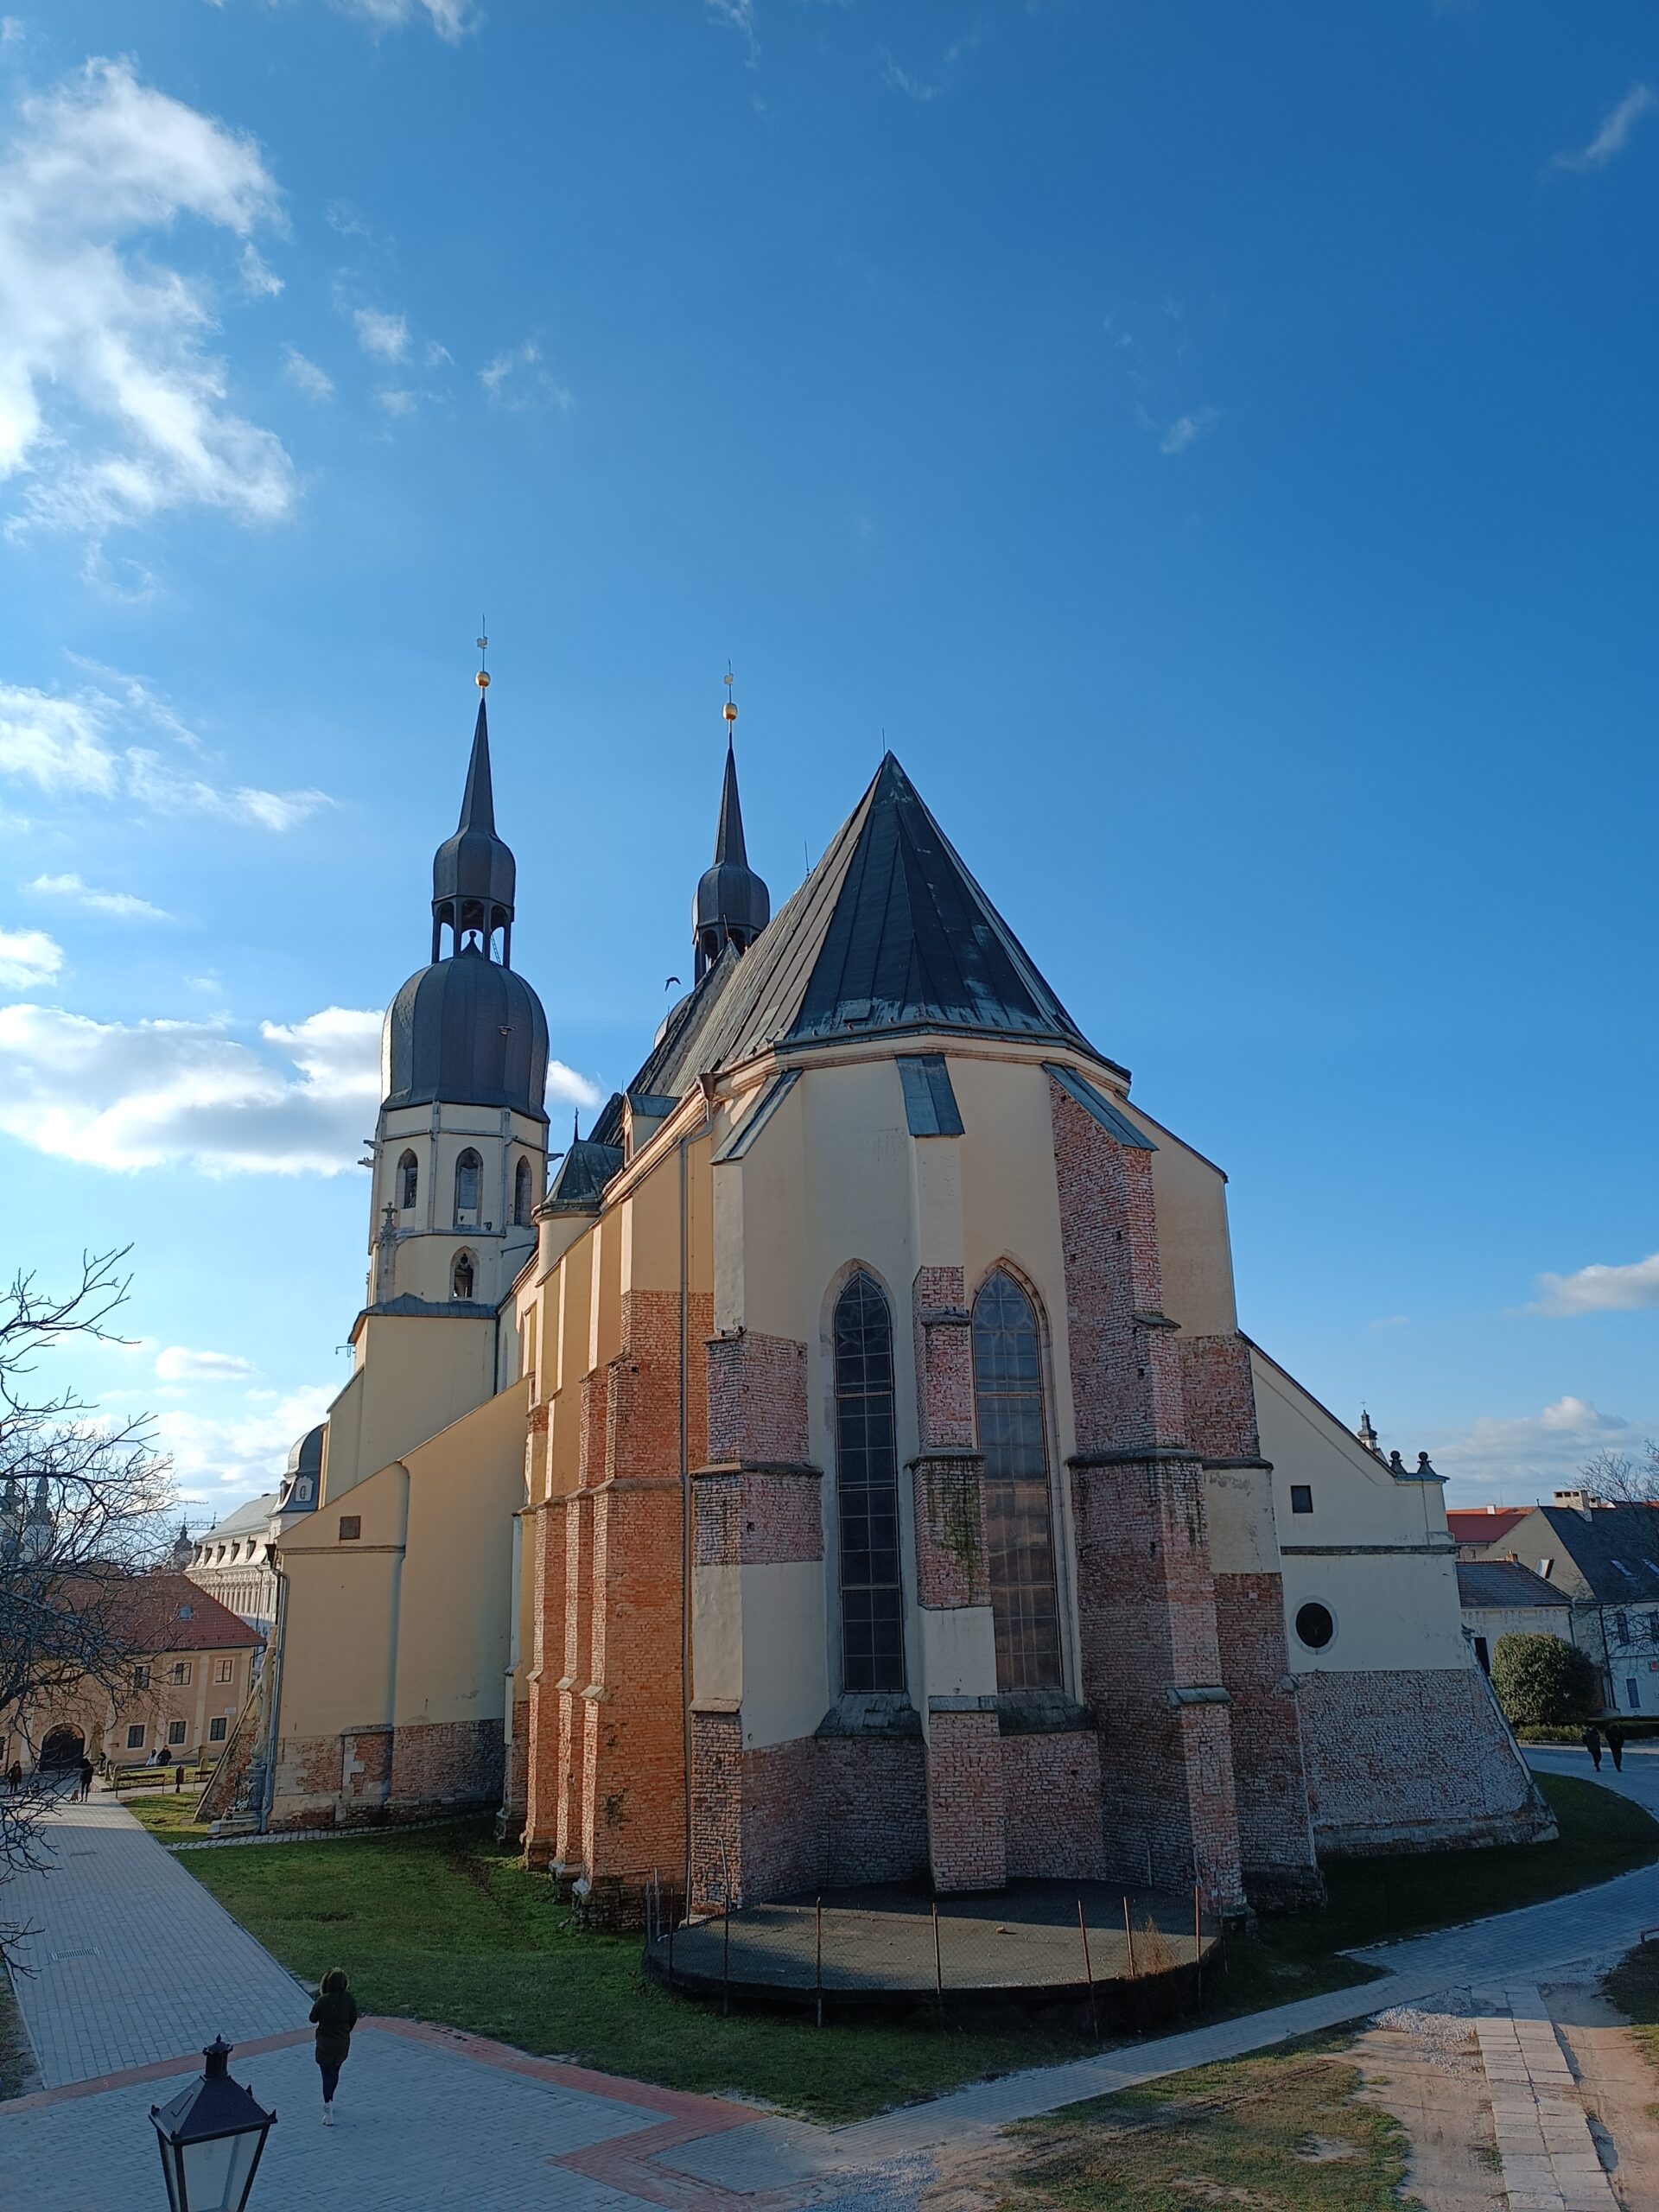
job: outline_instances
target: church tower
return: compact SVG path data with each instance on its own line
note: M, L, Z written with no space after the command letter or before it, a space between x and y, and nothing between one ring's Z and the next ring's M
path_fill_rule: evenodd
M457 830L437 849L433 867L431 960L398 990L385 1018L382 1058L384 1097L374 1140L369 1312L495 1309L536 1242L532 1215L546 1188L547 1120L543 1101L548 1050L547 1020L537 994L511 966L516 871L513 854L495 830L486 697L488 676L480 670L478 713Z

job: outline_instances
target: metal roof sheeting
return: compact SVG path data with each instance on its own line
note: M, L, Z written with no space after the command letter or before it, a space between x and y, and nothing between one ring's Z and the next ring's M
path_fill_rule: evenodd
M761 1094L759 1102L722 1147L713 1154L713 1165L723 1164L741 1159L799 1079L801 1070L791 1069L775 1076Z
M1159 1147L1109 1100L1074 1071L1055 1063L1044 1063L1045 1071L1119 1142L1128 1147L1154 1151Z
M942 1055L899 1056L897 1064L902 1084L909 1133L915 1137L961 1136L963 1126L945 1060Z

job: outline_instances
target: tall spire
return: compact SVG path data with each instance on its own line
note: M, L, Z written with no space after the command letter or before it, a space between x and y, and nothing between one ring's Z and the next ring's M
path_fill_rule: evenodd
M733 678L729 667L724 680L728 695L721 711L728 736L713 864L700 879L694 901L695 978L699 981L728 944L743 953L771 918L769 893L764 880L748 866L733 741L738 711L730 695Z
M481 666L475 678L480 696L456 832L439 848L434 858L432 962L437 963L443 950L442 931L449 929L451 954L496 957L496 933L500 932L500 963L509 966L517 871L512 853L495 830L486 696L490 677ZM487 641L480 637L480 652Z

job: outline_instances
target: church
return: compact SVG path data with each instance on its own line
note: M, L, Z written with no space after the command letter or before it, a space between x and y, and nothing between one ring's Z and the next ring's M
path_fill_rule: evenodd
M496 828L486 699L480 696L457 830L435 855L429 959L393 997L385 1019L365 1301L351 1329L354 1371L321 1427L296 1445L270 1528L279 1588L270 1656L203 1812L283 1830L486 1808L598 1919L635 1918L645 1880L752 1903L830 1885L923 1878L948 1893L1044 1876L1192 1886L1224 1914L1317 1903L1321 1858L1541 1838L1551 1822L1464 1636L1440 1478L1349 1429L1237 1325L1224 1172L1154 1119L1071 1018L891 753L806 880L777 912L745 849L729 698L715 854L693 896L693 985L587 1132L550 1155L543 1006L512 963L516 861Z

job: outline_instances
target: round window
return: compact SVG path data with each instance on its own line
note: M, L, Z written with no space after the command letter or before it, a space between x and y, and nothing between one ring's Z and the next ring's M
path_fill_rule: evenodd
M1316 1601L1310 1601L1300 1607L1296 1614L1294 1624L1298 1637L1306 1647L1321 1650L1332 1642L1335 1630L1333 1617L1326 1606Z

